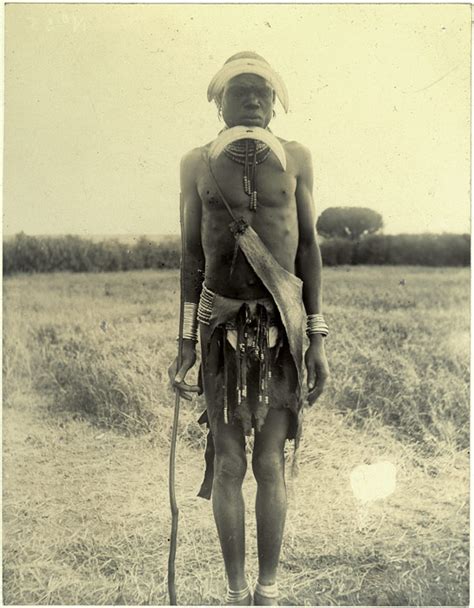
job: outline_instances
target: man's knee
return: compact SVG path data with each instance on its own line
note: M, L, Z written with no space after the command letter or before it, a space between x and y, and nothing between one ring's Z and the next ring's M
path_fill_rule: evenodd
M247 465L245 450L240 451L216 453L215 460L215 469L214 474L217 481L228 483L241 484L245 476Z
M283 452L273 451L262 451L254 455L252 463L253 471L256 479L258 483L270 483L278 481L282 479L284 475L284 456Z

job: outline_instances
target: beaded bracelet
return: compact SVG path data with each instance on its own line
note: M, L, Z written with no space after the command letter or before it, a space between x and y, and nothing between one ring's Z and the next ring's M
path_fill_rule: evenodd
M328 336L329 330L327 323L326 323L322 314L311 314L307 316L306 334L309 336L316 334L320 334L324 337Z
M192 340L197 342L198 340L197 306L197 303L184 302L183 321L183 327L182 338Z

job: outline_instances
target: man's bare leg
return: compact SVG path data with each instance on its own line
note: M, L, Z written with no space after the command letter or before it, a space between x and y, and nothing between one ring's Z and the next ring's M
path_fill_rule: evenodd
M261 432L256 433L253 458L253 471L258 484L256 500L257 534L259 565L259 583L266 586L273 585L276 581L277 572L285 522L287 503L286 488L284 474L284 447L290 421L290 412L285 409L280 410L270 409L267 416Z
M248 585L245 576L245 554L244 503L242 491L242 484L247 467L244 436L240 425L230 423L226 425L221 417L219 423L217 435L214 439L215 449L215 460L212 499L213 509L225 565L229 587L236 591L243 589Z

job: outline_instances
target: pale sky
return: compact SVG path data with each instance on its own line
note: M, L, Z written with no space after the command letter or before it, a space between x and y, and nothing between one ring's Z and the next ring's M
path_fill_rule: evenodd
M10 4L5 6L5 100L4 233L24 231L28 234L166 234L179 232L179 160L186 151L213 139L221 128L215 105L207 102L206 89L211 78L229 56L241 50L253 50L264 56L285 80L290 96L290 112L286 115L278 103L276 119L270 125L276 135L304 143L312 152L315 177L314 197L317 215L331 206L367 206L383 214L386 233L413 232L469 232L470 213L470 32L471 9L470 5L226 5Z

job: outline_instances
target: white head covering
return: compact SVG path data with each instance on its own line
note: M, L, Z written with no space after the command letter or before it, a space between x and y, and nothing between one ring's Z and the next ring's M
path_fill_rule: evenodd
M208 102L220 97L227 82L231 79L241 74L255 74L262 77L269 82L275 91L277 96L285 111L288 112L289 101L287 89L282 79L265 60L254 53L244 52L234 56L228 60L212 79L209 85L207 93Z

